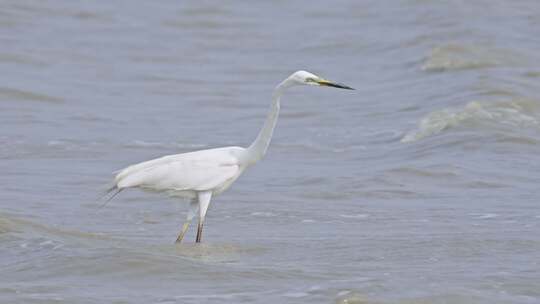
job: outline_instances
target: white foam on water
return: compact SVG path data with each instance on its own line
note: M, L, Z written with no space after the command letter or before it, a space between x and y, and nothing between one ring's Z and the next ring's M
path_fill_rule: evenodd
M471 214L477 219L491 219L499 217L499 215L494 213L487 213L485 214Z
M523 99L500 102L488 102L474 101L467 104L462 108L448 108L432 112L425 116L419 121L417 129L407 132L400 141L404 143L414 142L424 138L438 134L446 130L468 124L478 125L487 124L487 123L515 128L524 128L539 127L540 123L538 115L538 111L535 111L538 106L534 101Z

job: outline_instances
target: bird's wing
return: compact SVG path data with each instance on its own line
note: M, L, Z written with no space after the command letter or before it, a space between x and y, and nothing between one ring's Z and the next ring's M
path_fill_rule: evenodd
M237 175L240 169L237 159L233 157L225 151L221 150L206 150L195 152L168 156L134 165L127 168L119 172L115 180L118 188L135 187L158 191L171 190L181 191L186 190L202 191L213 189L221 185Z

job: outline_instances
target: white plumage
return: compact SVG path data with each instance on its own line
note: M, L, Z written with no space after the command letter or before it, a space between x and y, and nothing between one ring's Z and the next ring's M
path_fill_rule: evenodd
M139 188L143 190L157 192L165 192L171 196L192 199L186 220L178 237L177 242L181 241L191 221L198 211L199 215L199 221L196 242L200 242L206 213L212 197L228 189L247 167L254 164L264 156L269 145L278 116L280 107L280 98L285 89L295 85L308 85L327 86L348 89L353 89L343 85L330 82L310 73L298 70L278 85L274 91L270 112L258 136L249 148L235 147L227 147L211 149L166 156L132 165L118 172L114 179L114 186L109 191L117 190L109 199L124 189L129 188Z
M145 190L159 192L166 191L171 196L187 198L195 198L198 191L211 191L213 195L218 194L227 189L233 181L237 179L247 164L241 162L241 154L246 152L242 147L224 147L166 156L130 166L120 171L115 178L115 182L118 188L138 187Z

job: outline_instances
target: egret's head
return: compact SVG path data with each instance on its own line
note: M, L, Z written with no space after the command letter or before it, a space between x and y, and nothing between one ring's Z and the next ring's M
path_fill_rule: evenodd
M295 84L298 85L306 85L325 86L339 88L344 89L355 90L348 86L342 84L329 81L311 73L304 71L298 71L294 73L288 78Z

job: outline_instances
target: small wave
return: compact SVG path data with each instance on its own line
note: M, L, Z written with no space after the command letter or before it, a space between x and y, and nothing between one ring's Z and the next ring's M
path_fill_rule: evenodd
M46 240L39 244L43 246L52 244L53 239L60 238L62 239L69 238L95 240L107 240L111 238L99 234L67 229L62 228L41 223L27 219L15 217L5 214L0 213L0 233L25 233L32 237L41 237ZM55 248L58 244L54 244Z
M339 216L343 218L358 219L364 219L369 217L371 215L367 214L340 214Z
M499 217L499 215L494 213L487 213L485 214L471 214L477 219L491 219Z
M21 65L42 66L47 65L43 62L38 61L30 56L21 54L5 53L0 53L0 62L5 63L9 63Z
M296 291L292 291L283 294L284 297L293 298L300 298L309 296L310 294L306 292Z
M256 246L242 246L234 244L216 243L204 243L200 244L192 243L184 243L182 244L165 245L156 247L154 246L144 248L148 250L146 255L150 255L157 259L170 258L170 257L174 258L178 257L190 259L207 262L227 262L238 261L243 256L259 255L267 251L268 248Z
M437 47L433 49L426 59L422 67L422 70L427 71L437 71L454 70L473 69L494 67L496 66L512 64L517 64L517 57L505 50L493 49L481 46L473 45L448 44L443 46Z
M268 212L254 212L250 214L251 216L260 217L274 217L278 215L276 213Z
M450 108L433 112L421 119L418 125L418 129L406 133L400 141L404 143L413 142L429 136L438 134L442 131L469 123L476 124L488 123L509 126L513 128L524 127L538 127L540 123L538 115L538 105L533 101L522 99L518 99L504 102L484 102L474 101L469 103L463 108L454 109Z
M233 29L245 27L249 28L254 25L248 22L230 21L234 19L229 18L197 19L184 19L180 19L168 20L161 23L165 26L175 28L181 28L191 30L202 30L225 29Z
M152 142L140 140L136 140L132 142L126 145L126 146L131 147L165 147L166 145L165 143L159 142Z
M342 291L338 293L338 297L336 301L336 303L341 304L369 304L380 303L368 299L366 296L357 292L351 291L345 290L347 291Z
M386 172L392 175L397 175L411 177L436 178L447 178L445 179L455 178L457 175L456 171L452 168L438 168L434 167L428 168L399 167L391 169Z
M192 149L202 149L208 147L208 145L204 144L185 144L172 142L166 143L168 142L155 142L140 140L135 140L131 142L123 145L127 148L169 148Z
M523 74L523 76L530 78L540 78L540 71L528 71Z
M345 146L337 146L321 145L314 142L292 142L290 143L276 143L272 146L279 148L295 150L299 150L307 152L318 153L322 152L327 153L341 153L353 151L362 151L368 148L364 145L358 145L354 144Z
M50 239L37 238L35 239L31 239L27 242L23 242L18 246L26 250L49 250L53 251L61 249L66 245L61 241Z
M0 86L0 98L8 100L36 101L46 102L53 103L61 103L65 101L63 99L55 96L46 95L41 93L33 92L22 90L11 88L5 88L7 87L1 88Z
M8 219L1 217L0 218L0 234L11 232L14 230L12 223Z

